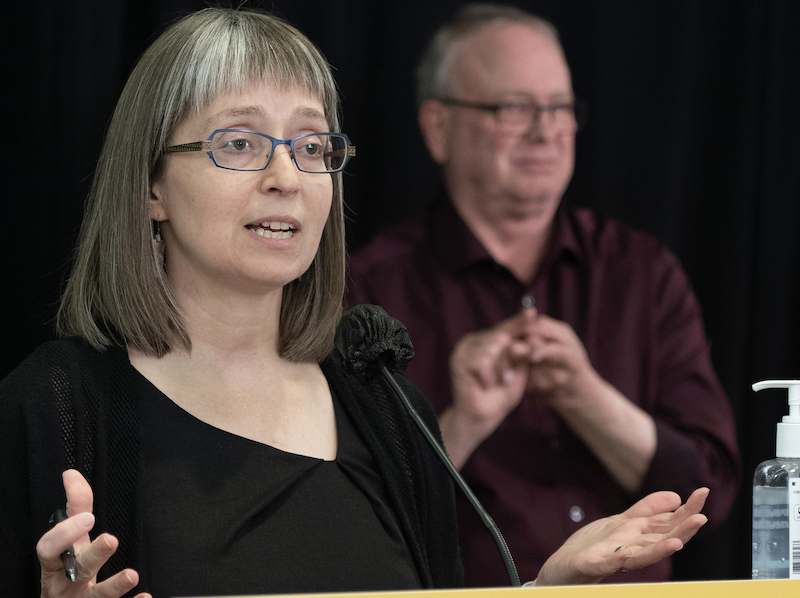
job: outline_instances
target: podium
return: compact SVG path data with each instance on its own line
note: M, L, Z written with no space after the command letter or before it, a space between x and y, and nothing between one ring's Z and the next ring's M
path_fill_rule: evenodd
M430 590L395 592L373 592L322 594L289 594L290 598L342 598L346 597L353 598L762 598L798 598L800 594L800 580L744 580L701 582L674 582L643 584L614 584L517 588L490 588L447 590ZM219 596L215 598L267 598L267 595L248 595L246 596Z

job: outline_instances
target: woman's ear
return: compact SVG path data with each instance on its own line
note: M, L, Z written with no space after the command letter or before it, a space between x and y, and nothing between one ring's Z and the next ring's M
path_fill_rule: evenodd
M446 164L449 160L449 110L439 102L434 100L427 100L420 105L418 112L418 120L422 135L430 154L435 162L440 165Z
M150 197L149 202L149 209L150 219L157 222L160 222L168 219L165 198L165 186L162 179L159 178L151 183Z

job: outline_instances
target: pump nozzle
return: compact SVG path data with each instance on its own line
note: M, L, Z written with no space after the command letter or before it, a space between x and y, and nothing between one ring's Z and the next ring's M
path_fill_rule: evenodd
M776 456L780 458L791 458L800 457L800 380L767 380L752 384L753 391L758 391L769 388L784 388L788 389L789 414L782 418L782 423L777 424L776 445Z

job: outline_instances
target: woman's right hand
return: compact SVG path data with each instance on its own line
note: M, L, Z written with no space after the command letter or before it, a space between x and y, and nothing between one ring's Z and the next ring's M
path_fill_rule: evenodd
M115 552L119 544L115 537L104 533L91 542L88 533L94 527L93 502L93 491L85 479L77 470L67 470L62 475L67 501L67 519L43 535L36 548L41 567L41 598L119 598L139 584L138 572L127 568L99 584L96 580L97 572ZM74 583L67 578L60 556L70 545L75 549L77 578ZM151 598L150 594L142 593L135 598Z

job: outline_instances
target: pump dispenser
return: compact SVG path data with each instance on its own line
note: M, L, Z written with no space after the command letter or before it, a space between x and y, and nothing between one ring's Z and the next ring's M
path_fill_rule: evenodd
M752 579L766 579L785 578L800 579L800 380L767 380L752 385L753 390L758 391L768 388L787 388L789 393L789 414L782 418L782 422L777 424L776 443L776 459L765 461L756 468L753 485Z

